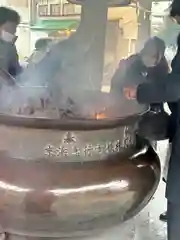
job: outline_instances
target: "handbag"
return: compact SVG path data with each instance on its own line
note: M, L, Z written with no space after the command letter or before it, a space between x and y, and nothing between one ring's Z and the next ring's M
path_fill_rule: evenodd
M139 136L147 139L151 141L158 141L168 139L168 128L170 119L170 115L163 110L155 111L149 110L151 111L149 111L143 115L138 124L137 133Z

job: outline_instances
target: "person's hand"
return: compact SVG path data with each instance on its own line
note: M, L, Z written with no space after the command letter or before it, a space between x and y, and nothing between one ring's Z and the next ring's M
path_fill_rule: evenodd
M137 87L126 87L124 88L123 89L123 93L125 97L129 100L132 100L136 99L137 93Z

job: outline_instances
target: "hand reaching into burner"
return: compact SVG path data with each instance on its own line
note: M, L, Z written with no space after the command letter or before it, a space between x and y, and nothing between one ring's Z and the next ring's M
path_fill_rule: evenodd
M123 93L125 97L129 100L133 100L136 99L137 95L137 87L126 87L124 88L123 89Z

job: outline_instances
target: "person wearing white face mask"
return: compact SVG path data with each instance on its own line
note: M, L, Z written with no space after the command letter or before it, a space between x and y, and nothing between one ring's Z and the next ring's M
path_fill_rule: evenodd
M21 68L19 62L18 56L16 48L15 43L17 39L16 32L17 27L20 22L20 18L19 14L15 11L9 8L4 7L0 7L0 75L2 79L7 78L11 76L15 77L21 72Z

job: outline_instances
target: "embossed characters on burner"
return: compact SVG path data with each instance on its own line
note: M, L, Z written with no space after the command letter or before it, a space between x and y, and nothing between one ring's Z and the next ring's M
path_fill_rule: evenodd
M50 157L70 157L74 156L81 157L91 157L94 155L104 155L121 152L125 149L135 144L134 134L132 134L130 129L127 127L125 127L123 136L122 140L117 139L115 140L99 143L95 144L91 143L87 143L81 144L77 142L77 137L71 132L67 132L63 137L61 141L59 146L55 146L52 144L48 144L44 149L44 155Z
M99 143L95 145L91 144L85 144L85 145L80 147L78 146L72 146L68 148L69 147L61 146L57 147L50 144L47 145L44 150L44 154L49 157L69 157L74 156L91 157L94 155L104 155L108 154L121 152L125 148L123 144L122 144L120 140L114 140L116 141L101 143L103 144Z
M71 132L67 132L64 137L63 139L63 143L67 143L67 144L71 143L75 143L76 142L76 138Z

